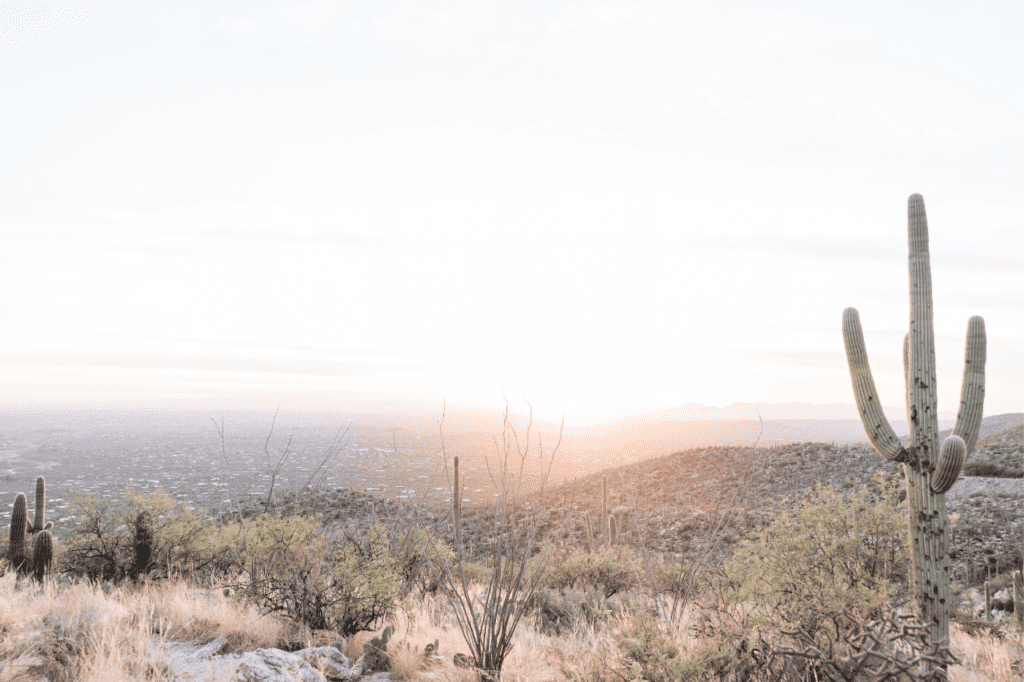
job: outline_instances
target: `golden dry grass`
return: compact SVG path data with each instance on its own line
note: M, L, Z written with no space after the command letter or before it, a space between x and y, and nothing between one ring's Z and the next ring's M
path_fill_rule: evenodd
M1011 633L1001 640L991 636L972 637L964 633L957 624L953 622L950 633L951 647L962 664L950 667L950 682L1020 682L1024 677L1020 671L1024 671L1024 640L1019 632ZM1014 666L1018 672L1014 672Z
M203 597L204 589L179 581L114 589L107 594L99 586L81 583L58 589L51 583L42 589L27 580L17 585L13 573L0 577L0 682L32 679L99 681L120 680L124 681L169 679L169 671L154 656L154 642L171 641L207 641L219 634L227 635L229 648L237 651L277 645L286 635L288 626L274 618L260 615L255 609L231 602L219 595Z
M52 584L43 589L26 582L16 586L13 574L0 576L0 682L68 681L95 682L120 679L126 682L171 680L171 672L154 655L154 642L178 641L204 643L222 633L229 640L224 653L296 643L296 629L274 617L260 615L254 608L181 580L116 588L107 593L95 585L77 584L57 590ZM614 636L631 628L635 618L629 613L608 618L597 627L583 624L557 637L539 633L526 618L515 633L513 648L501 676L507 682L593 682L616 678L624 663ZM388 647L394 678L420 682L472 682L473 674L452 664L454 653L469 651L446 602L439 596L423 595L408 599L390 621L396 629ZM963 664L951 667L950 682L1016 682L1021 676L1010 669L1024 659L1021 636L1015 632L1002 640L989 636L968 636L955 623L952 628L952 647ZM673 640L684 655L695 655L709 645L685 626L694 619L688 613ZM346 654L355 661L372 633L362 633L346 641ZM424 661L424 648L437 639L444 662ZM306 634L307 645L324 644L332 633Z

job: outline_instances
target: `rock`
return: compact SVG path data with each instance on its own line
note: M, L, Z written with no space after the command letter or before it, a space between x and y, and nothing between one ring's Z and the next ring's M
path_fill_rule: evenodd
M260 649L239 654L217 655L227 641L224 636L220 636L204 646L175 642L155 645L159 650L156 656L165 661L172 670L176 680L185 680L230 677L237 682L326 682L330 680L354 680L349 659L335 647L319 647L290 652L277 649ZM367 676L363 680L391 680L387 674Z
M304 661L318 670L323 668L328 679L348 679L352 678L351 663L347 657L336 648L329 646L299 650L296 654L301 657Z

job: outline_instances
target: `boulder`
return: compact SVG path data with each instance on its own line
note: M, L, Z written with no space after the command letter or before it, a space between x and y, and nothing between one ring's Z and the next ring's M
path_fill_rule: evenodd
M163 643L155 642L155 647L159 649L156 656L167 663L172 670L176 679L185 680L229 677L237 682L325 682L332 680L354 681L350 660L340 651L333 647L318 647L289 652L278 649L259 649L238 654L217 654L227 641L223 635L202 646L179 642ZM386 679L375 674L373 679Z

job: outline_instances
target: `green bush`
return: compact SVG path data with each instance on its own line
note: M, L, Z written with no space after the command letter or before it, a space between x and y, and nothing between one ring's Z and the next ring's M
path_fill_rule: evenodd
M244 527L238 522L230 523L209 533L208 543L217 559L216 570L225 573L247 569L255 562L259 563L268 561L275 553L295 552L299 547L312 541L320 526L313 516L279 516L272 514L262 514L245 520Z
M306 541L272 549L265 559L254 559L250 565L250 582L244 594L265 612L279 612L313 630L331 630L346 636L371 629L394 611L401 587L400 560L392 553L387 531L378 523L363 537L316 535Z
M906 532L906 512L896 482L876 478L882 493L871 501L867 487L845 498L837 490L819 485L796 511L779 510L773 524L753 533L749 541L738 549L726 567L730 585L728 602L753 604L752 624L769 629L799 625L811 633L831 624L831 638L839 637L840 614L847 613L867 615L874 613L883 602L900 602L906 598L909 563L904 542Z
M609 599L599 588L586 590L572 589L562 592L545 588L535 592L528 601L529 608L533 609L534 622L539 630L547 634L559 635L580 625L596 627L606 622L612 614L638 609L642 610L642 606L623 599L621 594Z
M629 589L634 585L634 572L626 554L627 548L604 548L589 554L582 548L564 547L554 553L547 567L541 585L548 588L562 590L591 587L600 590L606 598Z
M212 529L204 511L176 503L162 489L148 495L128 487L122 499L117 500L94 495L79 496L71 501L70 509L75 518L74 526L55 557L54 563L59 572L74 572L105 581L118 581L137 574L153 572L164 575L175 572L193 574L206 570L220 559L210 546ZM147 519L147 529L152 534L149 555L141 566L136 565L136 547L139 519Z
M678 680L693 679L700 673L701 665L698 661L683 657L678 648L666 633L664 624L645 614L640 614L632 628L616 637L616 643L625 660L628 671L628 679L635 681L650 682L674 682Z

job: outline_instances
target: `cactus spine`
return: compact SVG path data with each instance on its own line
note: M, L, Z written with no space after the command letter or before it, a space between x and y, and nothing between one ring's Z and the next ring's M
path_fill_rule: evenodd
M972 451L977 440L983 409L986 338L983 318L975 315L968 323L965 366L959 411L953 434L938 445L938 432L932 291L926 215L922 195L913 193L908 200L910 303L910 330L904 341L904 368L910 445L905 449L884 416L869 367L858 311L848 307L843 314L843 338L856 401L863 425L874 448L886 459L902 463L907 484L908 516L915 601L919 617L931 626L933 640L948 640L950 610L949 538L945 494L955 482L966 458Z
M44 529L38 532L35 537L33 543L33 568L34 576L37 582L42 583L45 577L50 571L53 557L52 536L49 530Z
M26 550L26 539L28 526L27 511L27 498L23 493L19 493L15 499L11 515L9 538L9 558L11 566L20 574L25 571L28 561Z

